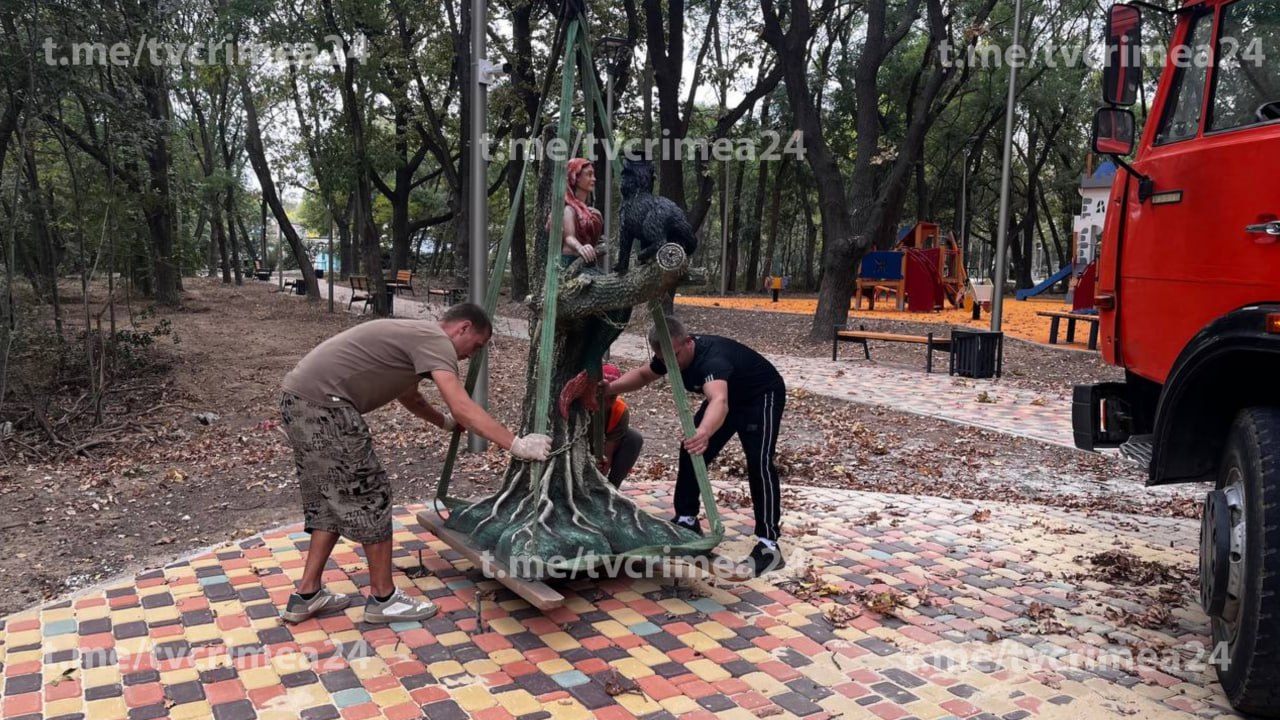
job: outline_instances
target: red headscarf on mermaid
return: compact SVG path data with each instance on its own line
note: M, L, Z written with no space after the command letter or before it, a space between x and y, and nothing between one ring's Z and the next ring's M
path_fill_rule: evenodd
M590 161L583 158L572 158L567 165L567 180L565 201L567 206L573 209L578 240L584 244L596 246L603 231L603 219L576 196L575 192L579 175L584 169L591 166Z

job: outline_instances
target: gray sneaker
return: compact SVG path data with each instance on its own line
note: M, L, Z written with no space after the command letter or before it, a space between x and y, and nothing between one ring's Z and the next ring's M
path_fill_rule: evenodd
M371 596L366 603L364 622L370 623L412 622L425 620L437 615L438 607L428 600L412 598L407 595L401 590L397 589L386 602L379 602Z
M322 587L310 600L305 599L296 592L289 597L285 610L280 613L281 618L292 623L300 623L323 611L344 609L350 604L351 598L345 595L337 595Z

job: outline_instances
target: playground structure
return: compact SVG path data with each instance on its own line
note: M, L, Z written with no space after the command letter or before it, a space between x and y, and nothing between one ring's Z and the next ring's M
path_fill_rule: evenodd
M960 246L951 232L943 233L938 224L922 221L900 231L894 250L869 252L862 259L855 288L854 309L860 310L863 297L868 298L870 310L874 310L877 296L894 294L898 311L929 312L942 309L948 301L956 308L962 307L968 278Z
M1020 302L1047 292L1064 280L1068 281L1067 301L1072 307L1072 312L1091 311L1094 305L1093 298L1097 274L1096 265L1102 231L1107 212L1107 200L1117 169L1113 162L1106 160L1093 169L1091 155L1087 170L1081 178L1078 190L1081 197L1081 212L1073 218L1072 247L1071 260L1056 272L1034 287L1016 291L1015 298Z

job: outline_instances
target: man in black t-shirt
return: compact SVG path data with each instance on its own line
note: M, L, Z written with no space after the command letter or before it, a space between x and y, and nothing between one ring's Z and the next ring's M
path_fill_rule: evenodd
M669 317L666 321L672 336L673 347L685 388L707 397L695 416L696 433L683 442L674 496L675 514L673 522L701 534L699 520L700 494L690 454L701 454L709 467L732 435L738 435L746 457L750 489L754 508L757 542L747 561L757 576L785 565L779 545L780 490L774 455L785 402L785 382L774 366L757 352L729 338L710 335L690 336L678 320ZM648 338L655 356L649 365L631 369L620 378L608 384L605 394L620 394L642 388L668 372L655 329Z

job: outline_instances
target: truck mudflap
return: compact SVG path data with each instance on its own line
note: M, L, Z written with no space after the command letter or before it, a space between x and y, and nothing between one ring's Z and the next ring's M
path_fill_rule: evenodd
M1077 448L1091 451L1107 448L1116 448L1123 444L1134 432L1129 385L1121 382L1105 383L1073 386L1072 419L1074 442Z

